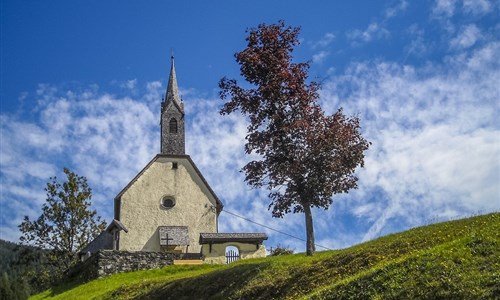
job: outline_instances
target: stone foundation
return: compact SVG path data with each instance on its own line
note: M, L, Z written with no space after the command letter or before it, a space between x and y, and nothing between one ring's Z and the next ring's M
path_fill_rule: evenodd
M200 258L200 254L182 253L150 252L142 252L107 250L100 250L84 261L78 264L68 272L68 276L87 281L117 273L141 270L156 269L162 268L169 265L173 265L173 260Z

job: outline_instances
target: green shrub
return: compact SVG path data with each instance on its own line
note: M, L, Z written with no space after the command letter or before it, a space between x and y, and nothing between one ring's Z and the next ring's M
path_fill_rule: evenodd
M286 255L290 255L294 253L294 250L289 248L288 246L281 246L279 243L275 248L271 248L270 251L270 255L268 256L277 256Z

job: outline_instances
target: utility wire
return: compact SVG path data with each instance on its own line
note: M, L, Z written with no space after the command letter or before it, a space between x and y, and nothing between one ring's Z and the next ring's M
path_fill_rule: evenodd
M275 229L271 227L254 221L234 213L228 211L224 209L224 210L221 211L229 214L242 219L249 222L260 226L276 232L287 236L304 242L308 242L305 239L297 237L282 231ZM315 244L315 246L326 249L327 250L333 250L333 249L317 244Z

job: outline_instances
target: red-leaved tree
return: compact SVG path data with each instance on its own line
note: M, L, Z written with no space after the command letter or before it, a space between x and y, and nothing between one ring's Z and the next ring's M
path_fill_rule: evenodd
M282 22L270 25L262 24L255 28L248 30L247 47L234 55L240 66L241 74L253 87L244 89L233 79L222 78L219 83L221 100L227 100L220 112L223 116L239 110L250 119L245 148L246 154L257 153L262 159L251 161L243 167L246 183L255 188L264 187L269 190L270 206L273 217L282 217L288 213L304 213L307 239L306 249L309 256L315 253L312 207L320 207L326 209L332 204L332 195L346 192L357 187L356 167L364 165L364 151L368 149L370 143L361 135L359 117L345 117L341 108L332 115L326 115L317 103L319 86L316 82L307 83L309 65L305 63L292 63L292 52L299 43L298 37L300 29L287 26Z

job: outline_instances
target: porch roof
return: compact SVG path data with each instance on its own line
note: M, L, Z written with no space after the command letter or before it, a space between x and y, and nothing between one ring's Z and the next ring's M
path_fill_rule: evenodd
M224 243L231 242L252 243L261 243L269 237L264 233L200 233L200 244L205 244Z

